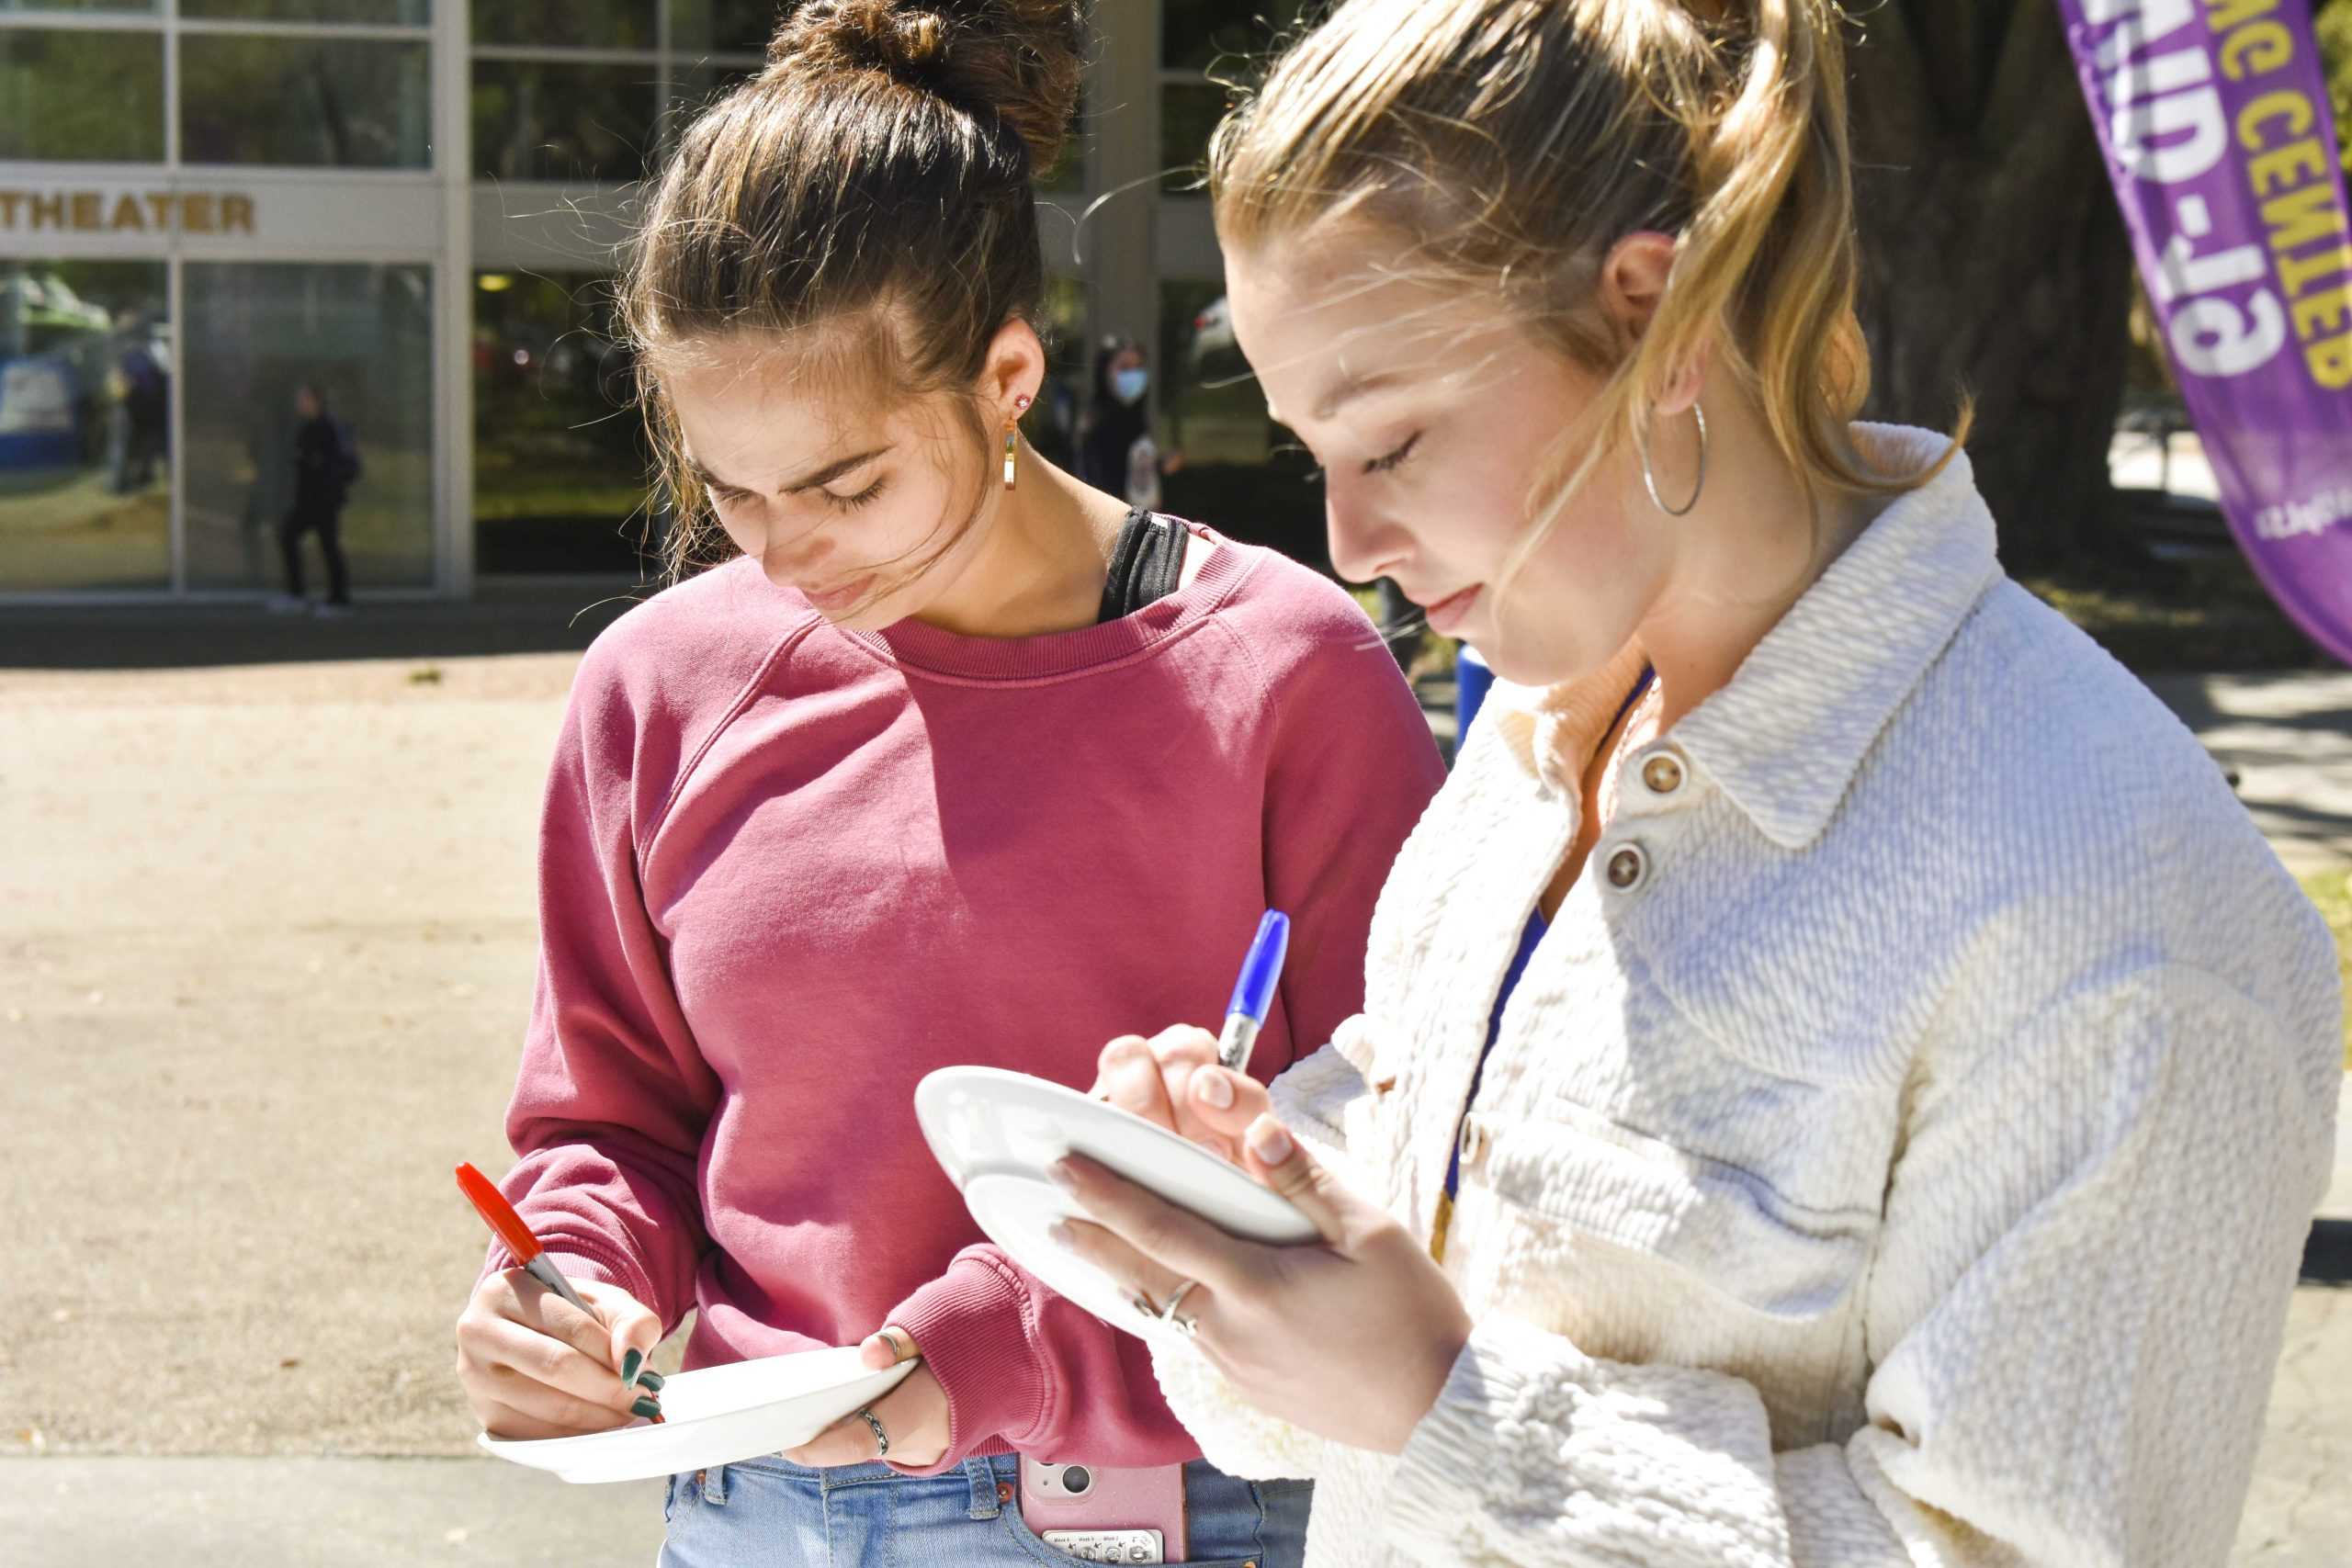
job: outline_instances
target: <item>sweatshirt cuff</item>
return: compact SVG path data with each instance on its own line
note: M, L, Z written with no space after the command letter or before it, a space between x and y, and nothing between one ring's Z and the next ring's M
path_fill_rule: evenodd
M887 1321L909 1332L948 1399L950 1431L947 1450L937 1463L927 1467L892 1466L910 1475L939 1474L957 1465L978 1446L1000 1438L1016 1446L1020 1438L1043 1427L1053 1399L1046 1364L1033 1339L1034 1307L1026 1289L1010 1266L989 1252L966 1252L953 1262L944 1275L922 1288L891 1312Z
M653 1298L650 1283L642 1272L614 1249L575 1237L543 1238L544 1255L566 1279L610 1284L623 1291L661 1317L664 1307ZM520 1265L513 1253L503 1243L492 1242L477 1281Z

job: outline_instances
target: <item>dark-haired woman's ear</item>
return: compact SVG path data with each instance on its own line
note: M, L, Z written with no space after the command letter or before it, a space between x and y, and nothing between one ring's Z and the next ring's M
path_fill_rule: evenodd
M987 403L997 409L1005 422L1010 423L1040 396L1047 369L1045 348L1035 331L1026 321L1013 320L1000 329L989 344L976 392Z

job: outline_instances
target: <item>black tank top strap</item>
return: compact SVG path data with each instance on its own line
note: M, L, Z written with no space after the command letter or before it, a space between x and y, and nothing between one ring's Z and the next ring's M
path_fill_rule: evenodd
M1126 616L1175 592L1181 581L1190 534L1181 520L1136 508L1125 518L1114 551L1097 621L1106 623Z

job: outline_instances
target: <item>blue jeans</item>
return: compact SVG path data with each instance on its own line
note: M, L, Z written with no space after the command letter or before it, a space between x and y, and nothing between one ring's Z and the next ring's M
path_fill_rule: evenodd
M1014 1455L969 1458L959 1470L931 1478L910 1478L877 1462L816 1470L771 1458L672 1477L665 1504L667 1535L658 1568L1071 1568L1078 1560L1043 1542L1021 1519ZM1298 1568L1302 1562L1311 1486L1304 1482L1249 1483L1196 1461L1184 1469L1190 1555L1183 1561L1207 1568Z

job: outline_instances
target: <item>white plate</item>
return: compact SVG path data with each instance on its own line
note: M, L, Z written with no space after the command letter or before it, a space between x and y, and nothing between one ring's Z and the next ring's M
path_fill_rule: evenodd
M1143 1335L1157 1331L1110 1277L1052 1240L1047 1231L1054 1222L1077 1211L1046 1173L1052 1164L1072 1152L1091 1159L1233 1235L1275 1246L1313 1242L1318 1234L1303 1212L1229 1162L1136 1115L1050 1081L996 1068L964 1066L936 1070L922 1078L914 1099L920 1122L935 1156L962 1193L974 1218L990 1240L1056 1291L1118 1328Z
M806 1444L839 1420L885 1395L913 1370L913 1361L877 1372L862 1367L859 1347L844 1347L749 1360L669 1375L660 1394L665 1423L642 1423L607 1432L539 1440L501 1440L481 1434L479 1446L496 1457L554 1472L572 1483L609 1483L659 1477L771 1455Z

